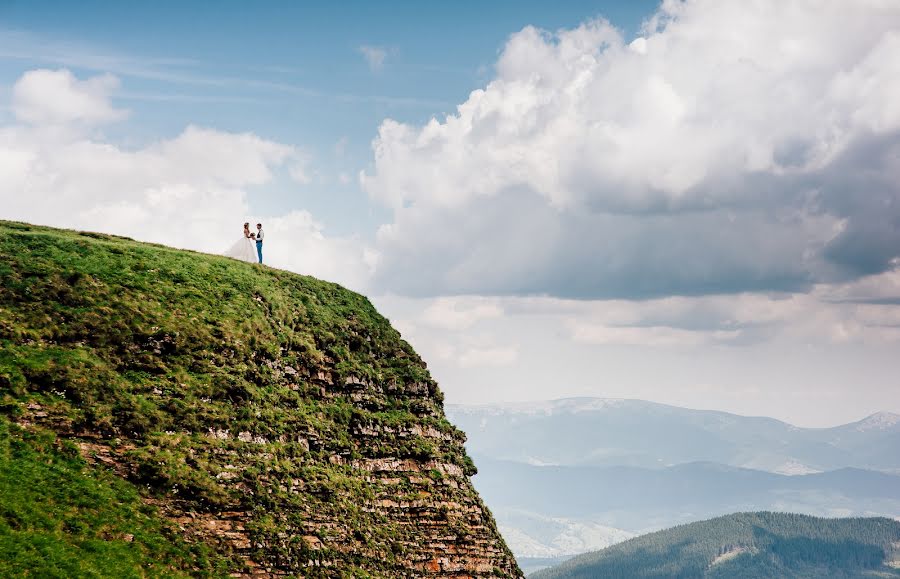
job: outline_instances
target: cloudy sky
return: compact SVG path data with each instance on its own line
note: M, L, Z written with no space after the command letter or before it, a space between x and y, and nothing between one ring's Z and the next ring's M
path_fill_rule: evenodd
M451 402L501 402L583 396L639 398L685 406L773 416L807 427L852 421L875 411L900 411L900 13L894 0L708 0L622 3L609 1L414 3L239 3L53 3L0 1L0 218L100 231L216 253L232 244L245 220L265 222L270 265L338 281L367 294L423 355Z

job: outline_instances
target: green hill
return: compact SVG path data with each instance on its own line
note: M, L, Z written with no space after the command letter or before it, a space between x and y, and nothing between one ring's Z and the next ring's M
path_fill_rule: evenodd
M224 258L140 243L116 237L0 222L0 540L0 576L107 576L112 577L266 575L389 577L422 575L517 576L521 575L468 477L476 470L463 449L464 435L444 419L441 394L420 358L364 297L325 281Z
M861 518L827 519L787 513L758 512L734 514L680 526L638 537L596 552L584 554L557 566L528 576L535 579L639 578L644 577L689 578L713 577L730 578L758 578L899 577L900 570L900 522L884 518Z

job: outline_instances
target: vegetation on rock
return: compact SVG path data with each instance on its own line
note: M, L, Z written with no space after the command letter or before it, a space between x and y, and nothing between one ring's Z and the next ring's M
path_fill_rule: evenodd
M83 460L76 445L68 441L57 439L52 433L42 429L23 429L0 417L0 533L0 577L175 577L220 575L230 566L231 562L219 557L203 544L186 544L173 526L160 519L153 507L143 504L135 488L115 475L101 469L93 469Z
M148 538L141 552L187 574L219 571L320 576L492 575L518 576L520 572L468 478L476 470L463 449L464 435L444 419L441 394L420 358L365 298L332 283L224 258L134 242L125 238L0 222L0 411L5 417L7 444L19 449L27 437L59 436L59 453L78 448L89 464L70 463L67 481L98 480L131 512L143 513L152 532L164 537L173 521L184 541L157 553L150 532L113 526L119 533ZM31 521L9 535L12 522L43 499L23 495L23 504L5 511L4 541L27 545ZM109 476L110 469L134 485L128 493ZM30 454L35 469L46 457L46 449ZM18 459L4 462L4 477L15 471ZM133 576L154 575L141 570L138 552ZM56 529L59 541L82 540ZM161 517L144 510L151 503ZM86 522L86 533L101 533ZM199 545L213 547L209 555Z

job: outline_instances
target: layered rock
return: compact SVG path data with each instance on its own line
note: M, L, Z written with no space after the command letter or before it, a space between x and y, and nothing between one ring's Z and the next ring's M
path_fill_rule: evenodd
M439 389L414 351L364 297L320 280L220 258L136 243L125 239L0 223L0 257L5 265L0 290L0 343L3 347L0 383L4 411L29 428L49 428L77 443L83 454L100 468L111 468L143 489L145 498L189 540L207 542L232 558L230 572L236 576L517 577L522 575L468 477L476 472L463 447L464 435L445 420Z

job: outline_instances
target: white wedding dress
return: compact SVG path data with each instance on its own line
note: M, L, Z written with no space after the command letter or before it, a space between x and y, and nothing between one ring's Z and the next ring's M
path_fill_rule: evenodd
M252 239L242 236L225 254L226 256L243 261L254 263L258 261L258 258L254 241Z

